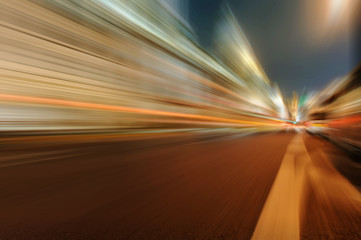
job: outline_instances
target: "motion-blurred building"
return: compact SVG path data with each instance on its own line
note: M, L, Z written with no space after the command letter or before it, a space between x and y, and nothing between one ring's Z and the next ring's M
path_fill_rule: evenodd
M309 101L308 106L309 104L308 118L310 122L310 131L320 134L334 141L338 144L358 154L361 154L361 95L361 65L358 65L352 72L343 78L333 82L330 84L321 92Z
M0 126L3 131L119 129L166 128L187 128L216 126L231 127L242 127L276 125L284 116L285 108L280 92L273 88L257 60L247 40L232 16L226 14L224 24L227 37L217 44L219 51L225 53L218 58L210 54L200 47L192 30L186 19L186 4L182 1L148 1L144 0L130 1L49 1L36 0L31 2L15 1L2 1L0 11L1 30L3 34L0 38L0 60L2 64L0 84L0 90L3 112ZM241 60L234 65L233 60Z

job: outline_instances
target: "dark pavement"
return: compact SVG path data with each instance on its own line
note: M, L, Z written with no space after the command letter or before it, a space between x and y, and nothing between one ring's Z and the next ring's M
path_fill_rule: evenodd
M290 142L297 134L293 132L266 134L217 141L216 137L188 135L147 138L70 136L56 137L14 138L1 141L0 182L0 239L251 239L262 212L271 190ZM351 199L358 198L351 184L340 175L333 181L327 182L323 177L316 179L307 175L304 182L300 204L300 239L334 239L349 233L349 237L337 239L360 239L361 208ZM333 145L321 146L325 141L302 133L306 145L313 162L316 155L317 161L310 166L317 165L321 172L327 171L331 177L335 174L331 163L326 158L317 158L318 147L334 149ZM340 199L338 194L350 194L353 196ZM346 191L333 193L333 190L345 187ZM331 223L338 227L344 229L336 230ZM311 167L311 173L316 168Z

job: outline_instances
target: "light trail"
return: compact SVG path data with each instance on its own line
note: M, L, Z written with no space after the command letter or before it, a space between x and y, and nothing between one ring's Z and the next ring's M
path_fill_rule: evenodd
M118 106L101 104L83 102L79 102L66 100L54 99L26 96L7 94L0 94L0 100L7 101L17 101L25 103L50 104L70 107L91 109L111 111L132 113L141 114L145 114L161 116L173 117L188 118L204 120L223 122L228 123L247 124L256 125L263 125L267 123L248 121L224 118L192 114L172 112L144 109L135 108Z

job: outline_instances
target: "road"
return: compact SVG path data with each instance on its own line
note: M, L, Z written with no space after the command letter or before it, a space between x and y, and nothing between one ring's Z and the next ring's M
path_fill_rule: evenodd
M358 165L354 166L341 150L321 138L303 133L287 132L285 133L261 134L244 137L219 138L215 136L182 134L162 137L82 136L72 136L14 137L1 139L0 172L0 239L179 239L361 239L361 194L351 182L357 183L360 169ZM349 172L348 180L339 172ZM358 169L355 173L346 169Z

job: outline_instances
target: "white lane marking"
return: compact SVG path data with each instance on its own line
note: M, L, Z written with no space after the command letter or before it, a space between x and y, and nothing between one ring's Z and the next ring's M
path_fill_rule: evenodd
M303 141L301 134L297 134L291 141L288 146L279 170L258 221L252 238L254 240L276 239L279 240L298 240L300 237L300 206L302 185L305 177L305 167L311 160Z

